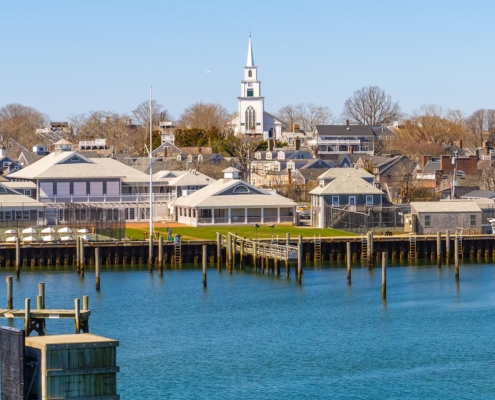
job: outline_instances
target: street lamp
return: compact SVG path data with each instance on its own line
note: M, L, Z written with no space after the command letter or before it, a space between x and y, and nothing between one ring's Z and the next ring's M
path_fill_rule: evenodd
M271 243L273 243L273 230L275 226L276 225L272 224L268 226L271 230Z
M260 226L261 225L255 224L254 223L254 227L256 231L256 242L258 240L257 231Z

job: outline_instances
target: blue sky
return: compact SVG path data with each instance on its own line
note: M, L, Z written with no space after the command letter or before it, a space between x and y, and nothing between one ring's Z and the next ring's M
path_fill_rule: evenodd
M399 101L404 111L409 112L423 104L437 104L469 113L481 107L494 108L495 1L466 0L370 1L290 1L195 1L108 1L50 1L4 1L0 15L1 61L0 66L0 106L15 102L34 107L50 116L52 120L66 120L69 116L93 110L129 112L148 98L149 86L153 85L154 98L177 118L185 107L199 101L220 103L233 112L236 108L247 50L248 34L252 31L254 55L267 111L274 113L283 105L309 102L330 107L336 117L340 114L345 100L358 88L371 85L379 86Z

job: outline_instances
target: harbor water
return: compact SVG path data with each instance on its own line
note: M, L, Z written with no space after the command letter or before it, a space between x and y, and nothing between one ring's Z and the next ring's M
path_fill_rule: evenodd
M94 272L87 270L84 279L63 267L56 270L24 268L19 282L14 278L14 308L23 308L25 296L35 303L38 282L46 282L46 308L73 308L73 298L89 294L92 314L89 323L90 332L119 340L118 357L118 391L122 399L251 399L324 398L383 399L453 398L472 399L493 398L495 391L495 350L495 264L475 264L461 264L460 282L456 284L453 267L390 265L387 274L387 301L381 298L381 269L370 270L357 265L352 272L352 285L347 285L345 266L336 264L305 268L302 286L298 286L293 273L288 280L282 270L281 277L253 273L251 269L220 272L213 268L208 270L208 288L203 290L201 271L192 267L165 271L163 277L138 269L106 269L101 272L101 291L96 293ZM47 334L73 333L73 321L47 320ZM6 276L16 274L5 268L0 271L0 307L6 307ZM15 320L14 326L22 327L22 320Z

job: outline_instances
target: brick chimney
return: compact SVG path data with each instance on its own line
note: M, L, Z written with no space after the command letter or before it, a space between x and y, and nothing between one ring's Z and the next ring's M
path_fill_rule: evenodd
M350 145L352 146L349 146L349 152L350 154L354 154L354 146Z
M268 144L268 151L273 151L274 147L274 141L271 139L269 139L267 140Z
M163 149L163 157L164 159L167 158L168 154L168 147L165 146Z
M462 147L463 145L462 139L459 139L457 143L457 147L461 149L464 148Z
M300 139L301 138L297 137L294 140L294 150L296 151L300 150Z
M288 169L288 184L291 184L292 182L292 170L290 169Z

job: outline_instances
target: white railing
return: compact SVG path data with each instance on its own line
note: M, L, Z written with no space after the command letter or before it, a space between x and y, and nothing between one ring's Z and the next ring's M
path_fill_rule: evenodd
M79 203L112 202L134 202L136 203L149 202L150 198L149 194L131 194L109 195L89 195L81 196L75 195L61 196L55 195L49 196L40 194L38 200L41 202L63 203L68 202ZM175 193L153 193L153 202L170 202L176 199L178 195Z
M79 145L80 147L93 146L106 146L106 139L94 139L96 140L88 141L79 141Z
M256 246L256 256L261 257L265 257L275 259L287 260L292 259L297 259L298 251L298 246L283 245L251 240L232 234L235 241L235 246L234 248L236 252L240 252L240 243L243 242L243 252L246 254L255 255L255 244ZM227 244L227 236L221 235L221 242L225 247Z

